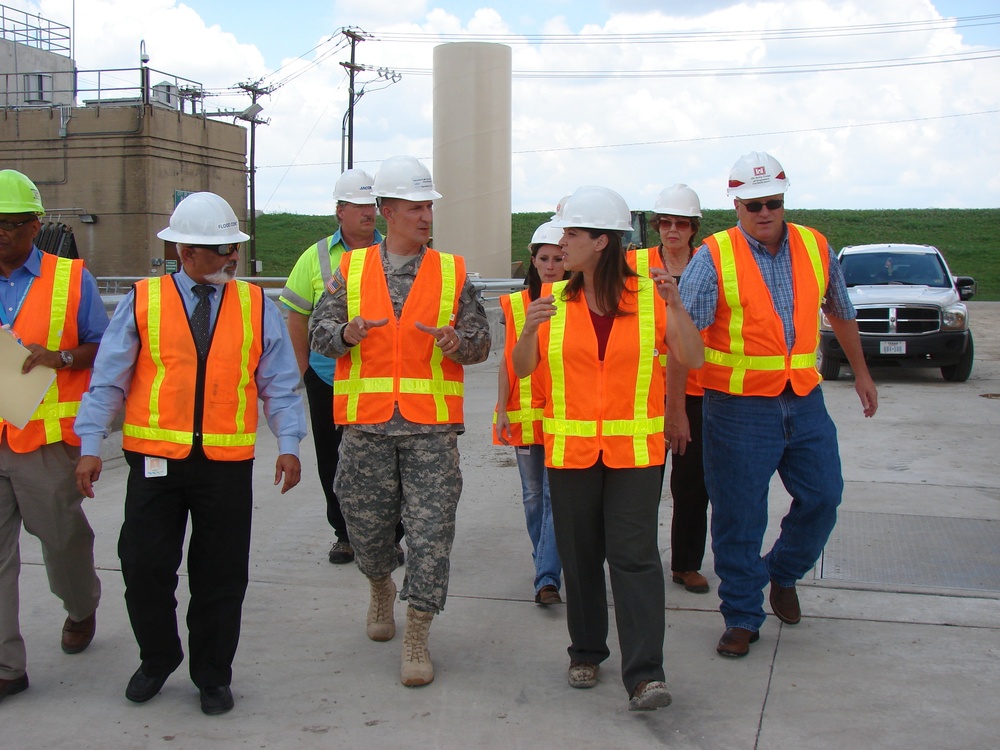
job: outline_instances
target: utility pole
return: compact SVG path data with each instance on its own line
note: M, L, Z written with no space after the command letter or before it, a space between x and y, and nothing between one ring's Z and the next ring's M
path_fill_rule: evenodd
M364 40L365 35L349 28L345 28L341 31L350 40L351 50L350 63L339 63L349 72L349 98L347 114L347 129L346 133L347 141L347 169L353 168L354 113L354 106L359 97L355 91L355 77L357 72L365 68L356 64L356 48L358 43Z
M251 96L251 106L236 116L250 123L249 162L249 209L248 228L250 236L249 245L249 275L253 276L257 274L256 239L255 231L256 227L255 176L255 129L257 124L267 124L268 120L259 119L257 116L264 108L258 104L258 99L273 92L273 87L260 85L261 80L237 84L237 88L242 89Z

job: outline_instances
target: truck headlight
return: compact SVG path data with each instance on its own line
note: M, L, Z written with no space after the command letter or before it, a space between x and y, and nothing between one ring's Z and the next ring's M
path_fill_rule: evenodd
M829 319L826 313L821 310L820 313L820 326L821 330L830 331L832 330Z
M956 304L945 309L942 314L942 328L945 330L966 330L968 323L968 318L967 307L963 304Z

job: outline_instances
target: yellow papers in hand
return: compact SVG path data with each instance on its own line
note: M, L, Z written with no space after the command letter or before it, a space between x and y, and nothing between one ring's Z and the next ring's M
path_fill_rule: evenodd
M21 372L22 365L31 352L19 343L11 333L5 330L0 330L0 417L18 428L24 428L57 375L53 369L43 366L35 366L27 375Z

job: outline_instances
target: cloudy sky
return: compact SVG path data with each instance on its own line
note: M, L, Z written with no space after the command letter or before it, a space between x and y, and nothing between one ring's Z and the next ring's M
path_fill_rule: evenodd
M512 203L514 211L545 211L581 184L602 184L620 191L632 208L649 209L660 189L679 181L693 186L708 209L732 206L724 192L729 168L741 153L768 150L782 162L792 183L788 205L805 208L1000 207L1000 5L994 0L699 0L543 0L469 1L381 0L188 0L0 0L4 4L75 28L74 55L79 69L135 68L143 40L153 69L199 82L213 93L208 110L244 110L250 99L233 91L236 83L259 80L277 88L261 100L269 125L257 127L257 207L269 212L332 213L331 187L340 171L342 119L347 108L347 77L340 63L350 59L341 28L354 27L370 36L357 47L357 63L402 72L402 79L390 85L372 72L358 76L366 91L356 108L354 164L373 173L383 158L402 153L418 156L433 170L432 77L434 46L453 41L502 41L511 45L513 58Z

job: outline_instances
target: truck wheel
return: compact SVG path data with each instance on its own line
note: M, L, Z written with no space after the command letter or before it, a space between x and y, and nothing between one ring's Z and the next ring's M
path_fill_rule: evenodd
M971 374L974 358L974 347L971 332L965 352L957 364L948 366L941 367L941 372L944 379L950 382L963 382L967 381Z
M824 355L821 355L819 371L824 380L830 381L834 381L838 380L840 374L841 364L840 360L835 358Z

